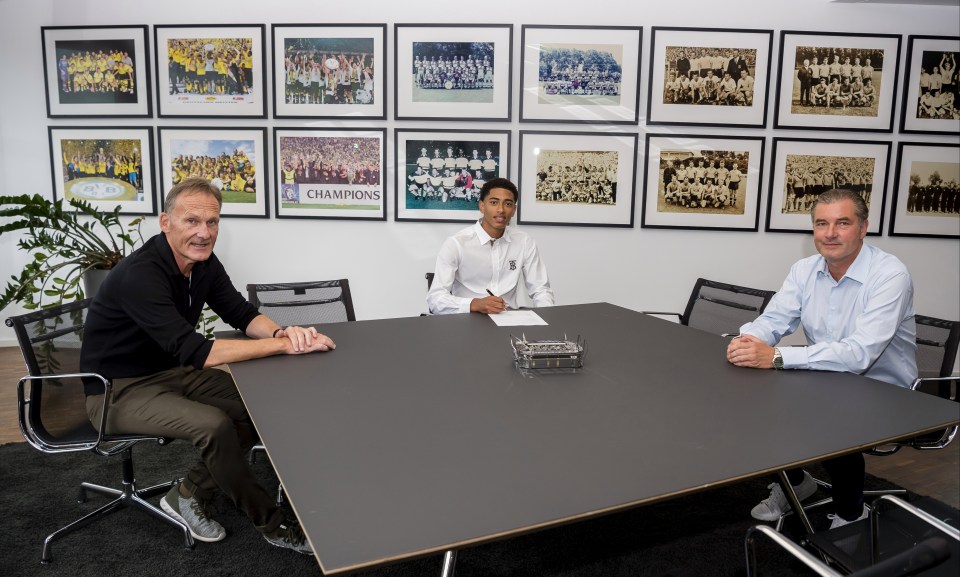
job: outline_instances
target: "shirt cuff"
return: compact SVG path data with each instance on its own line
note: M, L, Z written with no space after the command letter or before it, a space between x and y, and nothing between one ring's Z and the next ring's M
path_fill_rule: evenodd
M781 354L784 369L808 369L809 362L808 361L807 347L803 346L785 346L783 347L777 347Z

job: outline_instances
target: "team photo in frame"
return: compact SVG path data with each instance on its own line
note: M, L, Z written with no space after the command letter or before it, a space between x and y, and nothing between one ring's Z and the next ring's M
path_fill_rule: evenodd
M520 116L522 121L580 123L637 124L639 117L639 90L642 32L642 27L611 26L607 27L523 25L521 37L522 55L521 66Z
M137 215L157 215L157 209L154 176L153 127L50 127L48 129L50 149L54 200L60 200L66 207L69 200L76 199L87 201L100 211L111 211L120 206L122 214Z
M760 183L763 163L765 140L759 137L647 134L641 226L645 228L670 228L704 230L757 231L759 217Z
M386 220L386 190L384 177L386 164L386 129L344 128L274 128L274 152L276 172L276 217L281 218L304 218L370 220Z
M878 236L882 233L888 169L891 146L889 141L867 141L822 139L774 138L765 231L772 232L791 232L809 234L812 226L810 208L820 193L836 188L852 190L860 194L869 207L868 235Z
M53 118L93 117L152 117L151 90L151 72L149 63L147 26L117 26L70 27L60 26L41 27L47 117Z
M653 27L647 105L647 125L706 125L761 128L766 124L767 96L773 34L771 30Z
M635 182L638 134L614 133L520 131L519 193L517 224L559 225L632 228L634 223Z
M900 133L941 133L955 135L960 134L960 52L960 37L943 37L911 35L908 39L905 78L901 111Z
M220 215L226 217L268 218L268 188L269 182L266 159L266 128L214 127L166 127L160 126L158 137L162 190L167 191L187 177L204 177L220 188L223 199Z
M894 236L905 236L935 238L960 238L960 145L912 142L899 142L895 181L895 194L893 199L889 235Z
M478 219L478 205L480 190L485 182L493 178L510 178L510 131L481 131L397 129L395 133L395 157L396 175L394 220L400 221L473 222Z
M264 53L265 27L261 24L248 25L154 25L154 32L157 75L157 105L159 117L182 117L266 118L266 102L265 83L266 65Z
M404 120L510 121L512 112L512 52L513 24L446 25L432 24L394 24L395 119Z
M273 24L272 29L273 63L273 109L275 118L336 118L345 117L382 120L386 118L386 24L357 25L341 24Z
M878 34L781 31L780 69L778 74L774 127L819 130L839 129L853 131L892 132L893 127L893 114L898 72L901 36L889 34Z

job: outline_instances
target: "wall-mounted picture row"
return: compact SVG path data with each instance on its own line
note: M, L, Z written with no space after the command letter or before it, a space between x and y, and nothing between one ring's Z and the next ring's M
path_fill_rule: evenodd
M394 131L393 220L417 222L470 222L475 220L481 190L487 181L500 177L513 179L520 189L517 224L616 227L633 228L638 178L643 180L639 224L644 228L745 231L758 231L766 138L728 135L647 134L641 151L636 133L519 131L519 162L516 172L511 165L512 130L398 129ZM387 220L386 128L273 128L273 174L269 166L267 127L159 127L157 165L153 151L153 127L48 127L54 199L83 199L106 211L119 206L123 214L156 215L164 193L185 178L197 175L211 180L223 191L223 217L269 218L271 204L276 218ZM810 205L821 192L833 188L851 189L862 195L870 210L868 235L881 235L884 227L888 181L893 195L890 236L960 237L960 144L900 142L890 182L891 141L787 138L774 137L772 147L764 231L808 234ZM158 165L159 189L153 174Z
M154 25L152 70L147 26L41 27L47 116L53 118L104 117L152 117L154 97L159 118L267 118L268 92L272 92L273 118L328 118L386 120L387 24L322 24L272 24L269 59L264 25ZM901 35L780 31L779 59L774 57L772 30L656 27L651 28L645 124L763 128L766 124L772 64L777 59L774 127L795 129L892 132L898 78ZM529 122L636 125L640 120L642 27L522 25L519 82L520 121ZM513 24L404 24L393 24L394 119L402 120L510 122L513 102ZM900 131L908 133L957 134L960 130L960 37L908 36Z

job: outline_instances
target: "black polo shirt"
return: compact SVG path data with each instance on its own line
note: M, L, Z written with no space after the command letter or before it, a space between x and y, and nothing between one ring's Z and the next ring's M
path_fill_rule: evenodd
M84 328L80 365L82 371L98 373L109 379L144 376L179 366L202 368L213 344L194 329L206 303L223 320L242 332L259 313L236 289L216 255L194 265L189 279L180 272L164 233L160 233L148 240L110 272L90 306ZM87 394L102 394L88 386Z

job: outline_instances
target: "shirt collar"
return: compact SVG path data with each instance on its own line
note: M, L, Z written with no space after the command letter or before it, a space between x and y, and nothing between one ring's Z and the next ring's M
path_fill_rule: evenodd
M870 263L872 256L872 247L864 242L856 258L841 278L837 281L838 285L844 278L849 278L861 284L865 283L868 277ZM820 255L819 274L831 277L826 260Z
M488 243L492 240L501 240L508 243L510 242L511 230L509 226L505 229L503 236L499 239L495 239L489 235L481 225L481 219L479 219L474 225L474 231L477 238L478 244L483 245Z

